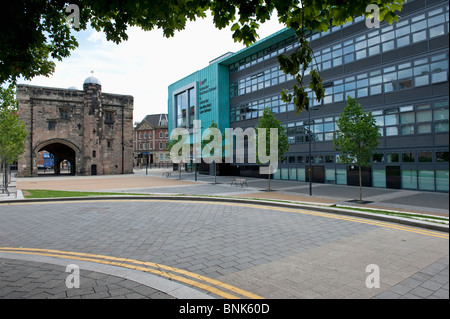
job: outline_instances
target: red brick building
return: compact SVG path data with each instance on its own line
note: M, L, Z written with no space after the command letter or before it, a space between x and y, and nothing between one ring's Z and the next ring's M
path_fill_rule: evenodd
M137 167L146 165L147 157L149 164L165 164L169 165L171 162L169 158L169 151L166 150L166 145L169 140L168 123L168 119L167 114L151 114L153 115L148 115L139 123L133 128L133 145L134 163Z

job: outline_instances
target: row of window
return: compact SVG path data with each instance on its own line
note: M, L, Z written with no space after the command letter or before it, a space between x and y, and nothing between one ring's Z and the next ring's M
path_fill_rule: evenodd
M449 170L421 170L401 169L400 174L400 181L399 186L403 189L437 191L449 191ZM292 168L281 167L274 175L274 179L306 181L307 170L303 167L290 167ZM324 172L324 183L333 184L347 185L347 170L343 168L325 167ZM372 169L372 187L386 188L387 186L386 178L388 173L383 169Z
M377 125L382 136L390 136L420 134L449 132L449 108L448 100L431 103L424 103L372 111ZM285 125L289 144L309 143L310 139L315 142L332 141L336 130L337 130L336 123L338 117L329 116L331 117L313 119L310 124L303 121L290 122Z
M409 18L400 18L400 22L389 25L386 22L381 29L375 29L367 34L359 35L342 43L315 50L314 67L320 70L324 70L371 56L406 46L439 36L446 34L449 30L448 24L449 20L449 5ZM298 47L299 44L294 37L290 38L252 55L233 64L229 68L231 73L243 70L251 66L279 55ZM364 21L365 17L359 17L342 26L331 27L328 31L314 34L307 40L311 41L331 33L335 32L352 24Z
M314 92L307 88L310 99L311 106L315 106L324 105L336 102L342 102L348 96L356 98L360 98L383 93L389 93L442 82L448 81L448 53L441 53L429 57L425 57L396 65L387 66L382 69L377 69L367 72L362 72L356 75L335 80L329 82L333 85L325 88L325 97L319 104L314 97ZM232 106L230 116L231 122L261 117L264 107L270 107L273 113L280 113L293 111L295 107L291 104L285 104L277 95L272 97ZM238 90L251 91L255 88L256 89L265 87L266 83L279 83L281 77L283 82L286 81L287 76L276 67L267 70L256 76L243 79L242 83L238 84ZM239 85L243 86L239 90Z
M323 70L338 66L385 52L403 47L448 33L448 24L449 20L448 7L441 8L409 18L401 18L399 22L392 25L387 25L379 29L374 29L367 34L359 35L342 43L337 44L325 47L320 50L315 50L315 58L313 67Z
M300 46L295 37L291 37L287 39L269 47L230 65L229 67L230 73L238 72L261 62L277 56ZM335 32L350 26L350 25L358 23L364 21L366 17L358 17L342 25L330 27L326 32L320 32L312 34L307 40L310 42L324 36Z
M448 72L449 66L448 57L448 53L441 53L439 54L393 65L388 65L381 69L376 69L328 82L331 85L325 88L325 97L321 102L317 102L311 89L307 89L310 100L311 106L315 106L324 105L336 102L342 102L348 96L359 98L386 93L390 93L448 81ZM273 67L254 75L250 76L230 84L230 97L241 95L266 88L270 86L285 82L294 78L285 74L277 67ZM231 117L232 121L241 120ZM279 113L277 109L274 113Z
M230 98L246 94L286 82L287 81L293 80L293 76L289 74L286 75L283 71L281 71L278 65L255 74L246 77L234 82L230 83Z
M138 138L139 140L143 139L147 139L148 136L148 140L149 139L152 139L153 134L150 131L148 134L145 132L143 133L138 133ZM166 131L165 133L161 132L159 132L159 138L168 138L169 136L168 132Z
M153 150L153 148L152 143L138 143L138 150ZM158 150L165 150L165 143L163 142L159 142L159 146Z
M427 151L412 151L408 152L401 152L377 153L373 154L371 162L374 163L424 163L428 162L445 163L449 163L449 151L439 151L435 152ZM338 155L330 154L326 154L324 155L321 154L317 155L311 156L311 163L316 164L321 164L342 163ZM306 164L310 163L309 155L299 155L297 156L287 156L282 161L283 164Z

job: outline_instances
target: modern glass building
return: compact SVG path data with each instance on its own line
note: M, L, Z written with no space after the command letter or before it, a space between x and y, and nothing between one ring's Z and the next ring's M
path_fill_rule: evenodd
M345 165L339 162L339 154L334 150L332 141L336 128L336 120L345 105L346 96L353 96L368 111L375 115L382 137L372 160L372 166L363 169L363 184L370 187L413 189L448 192L449 187L449 1L413 0L405 4L398 23L391 25L383 22L379 28L367 28L364 18L357 18L345 25L333 28L327 32L313 33L309 39L315 58L313 67L318 68L321 74L326 92L324 100L318 104L310 91L311 110L296 114L293 105L281 102L280 91L293 87L294 79L281 71L275 56L283 53L288 54L298 48L298 43L292 30L284 29L236 53L229 53L210 62L209 66L190 75L169 86L168 112L169 116L169 131L176 127L192 128L193 119L201 120L204 129L213 122L217 123L220 129L255 127L264 108L268 106L286 127L290 148L285 161L280 164L273 178L303 181L309 181L308 169L311 164L313 182L358 185L358 168L351 165ZM254 164L236 164L222 165L221 173L253 176L259 172ZM308 153L311 145L311 159Z

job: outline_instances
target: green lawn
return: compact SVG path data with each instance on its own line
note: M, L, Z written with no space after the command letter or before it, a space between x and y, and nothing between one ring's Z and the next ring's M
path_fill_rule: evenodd
M25 198L31 198L29 199L40 198L50 198L73 197L97 196L123 195L147 195L145 194L140 194L122 193L100 192L70 191L48 190L22 190L23 194Z

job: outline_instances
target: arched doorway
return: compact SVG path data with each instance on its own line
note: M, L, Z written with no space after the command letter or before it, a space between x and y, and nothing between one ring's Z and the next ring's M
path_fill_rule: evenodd
M76 146L69 142L62 140L51 140L41 144L35 148L35 154L38 154L39 152L46 151L52 155L53 159L53 164L54 174L57 175L63 174L68 175L76 175L77 170L76 155Z

